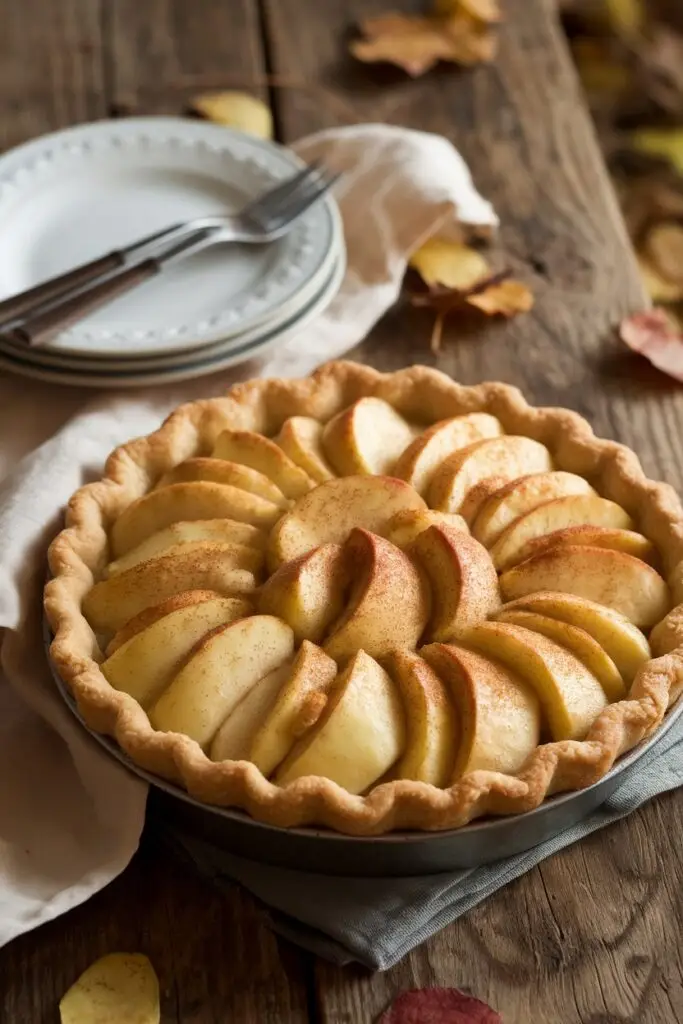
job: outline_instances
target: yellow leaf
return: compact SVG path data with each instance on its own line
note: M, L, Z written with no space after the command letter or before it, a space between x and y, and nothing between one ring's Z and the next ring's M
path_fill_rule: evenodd
M160 1024L159 984L156 974L148 958L141 954L114 953L103 957L91 965L72 986L62 998L59 1005L61 1024Z
M653 265L666 280L677 284L679 288L683 287L683 225L675 222L661 222L650 229L645 242L645 247Z
M488 315L501 315L507 317L530 310L534 303L533 295L526 285L512 279L508 279L497 284L493 284L484 290L467 296L466 301Z
M426 285L441 285L447 288L466 291L485 278L489 273L488 263L479 252L465 245L435 237L430 239L411 256L409 263L420 275Z
M654 267L641 256L638 256L638 262L641 279L648 294L654 303L673 303L683 299L683 291L680 285L670 281L661 276Z
M434 13L447 16L453 14L463 13L483 23L490 24L501 20L502 14L498 0L435 0L434 7Z
M657 155L668 159L676 168L679 172L683 173L683 128L673 128L671 129L641 129L633 134L632 141L634 148L642 152Z
M191 101L191 108L203 117L215 123L228 126L263 139L271 139L273 135L273 122L270 108L259 99L246 93L231 91L224 91L200 94Z
M492 60L496 49L496 37L487 26L461 12L444 17L432 16L412 16L391 12L364 19L359 26L365 38L351 43L351 53L362 62L386 62L395 64L414 77L421 75L441 61L455 62L467 66Z
M643 30L645 23L645 11L641 0L606 0L607 14L611 25L616 34L623 37L638 35Z

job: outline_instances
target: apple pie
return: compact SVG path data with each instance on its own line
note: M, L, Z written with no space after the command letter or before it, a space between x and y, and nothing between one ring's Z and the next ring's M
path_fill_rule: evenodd
M242 809L260 821L280 826L321 825L355 835L457 827L484 815L514 814L535 808L550 794L587 787L658 726L683 687L683 509L670 486L647 480L634 453L618 443L596 438L585 420L567 410L529 407L518 390L496 382L465 388L435 370L417 366L387 376L351 362L336 362L301 380L256 380L234 387L226 397L183 405L156 432L113 451L101 481L82 487L70 500L64 529L52 543L45 607L54 634L51 655L90 729L113 737L135 764L181 786L204 803Z

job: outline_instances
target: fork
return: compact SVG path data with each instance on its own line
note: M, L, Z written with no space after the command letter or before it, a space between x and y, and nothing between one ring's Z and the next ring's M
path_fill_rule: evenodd
M215 215L177 224L74 269L0 302L0 329L8 340L31 346L44 345L73 323L159 273L164 268L215 242L268 243L281 237L292 227L296 220L330 189L340 175L329 175L317 164L313 164L257 198L235 215ZM163 242L166 246L160 254L153 251ZM140 260L146 250L151 250L151 254Z

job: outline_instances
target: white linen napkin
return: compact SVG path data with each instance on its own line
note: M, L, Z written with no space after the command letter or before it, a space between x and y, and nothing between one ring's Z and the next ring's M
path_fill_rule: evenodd
M301 141L294 149L306 160L321 159L328 168L345 172L338 189L348 255L348 269L339 294L324 315L281 348L229 372L174 387L94 396L76 388L60 388L5 375L0 380L0 563L0 627L5 627L0 688L0 774L6 781L0 789L0 945L86 900L123 870L135 852L144 821L146 787L93 745L60 700L46 664L41 636L41 598L47 544L58 528L61 509L78 485L100 475L105 458L114 445L152 430L180 401L219 394L233 383L254 376L302 375L355 345L397 298L407 258L429 235L460 238L462 224L494 229L498 222L492 207L476 192L465 164L451 144L441 137L383 125L360 125L322 133Z

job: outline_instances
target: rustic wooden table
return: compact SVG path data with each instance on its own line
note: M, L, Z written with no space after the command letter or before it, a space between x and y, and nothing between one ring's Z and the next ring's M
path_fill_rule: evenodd
M461 147L483 192L494 201L503 222L502 241L508 262L532 284L538 301L532 314L462 339L451 332L437 366L466 383L495 377L518 385L537 403L564 404L590 417L598 432L633 445L651 474L683 485L683 392L615 343L610 329L620 315L642 304L643 297L620 218L549 0L510 0L497 65L462 74L448 68L414 82L391 70L356 66L344 53L348 29L358 16L387 6L383 0L40 0L0 0L0 146L4 148L71 123L131 113L181 113L196 91L227 86L245 86L271 100L281 140L338 123L349 106L359 120L387 121L443 133ZM683 794L672 794L546 862L444 931L385 974L335 968L272 936L251 899L236 889L226 897L167 857L152 833L126 872L88 905L13 943L0 954L0 1020L5 1024L46 1024L57 1020L57 999L95 957L116 949L145 951L162 978L164 1024L371 1022L397 992L410 987L438 984L462 986L500 1009L507 1024L670 1024L683 1019L683 963L678 939L683 925L682 876L678 837L683 829ZM352 355L385 370L432 359L428 350L429 317L422 310L392 313ZM263 84L266 72L312 88L270 90ZM409 0L397 0L388 7L410 9Z

